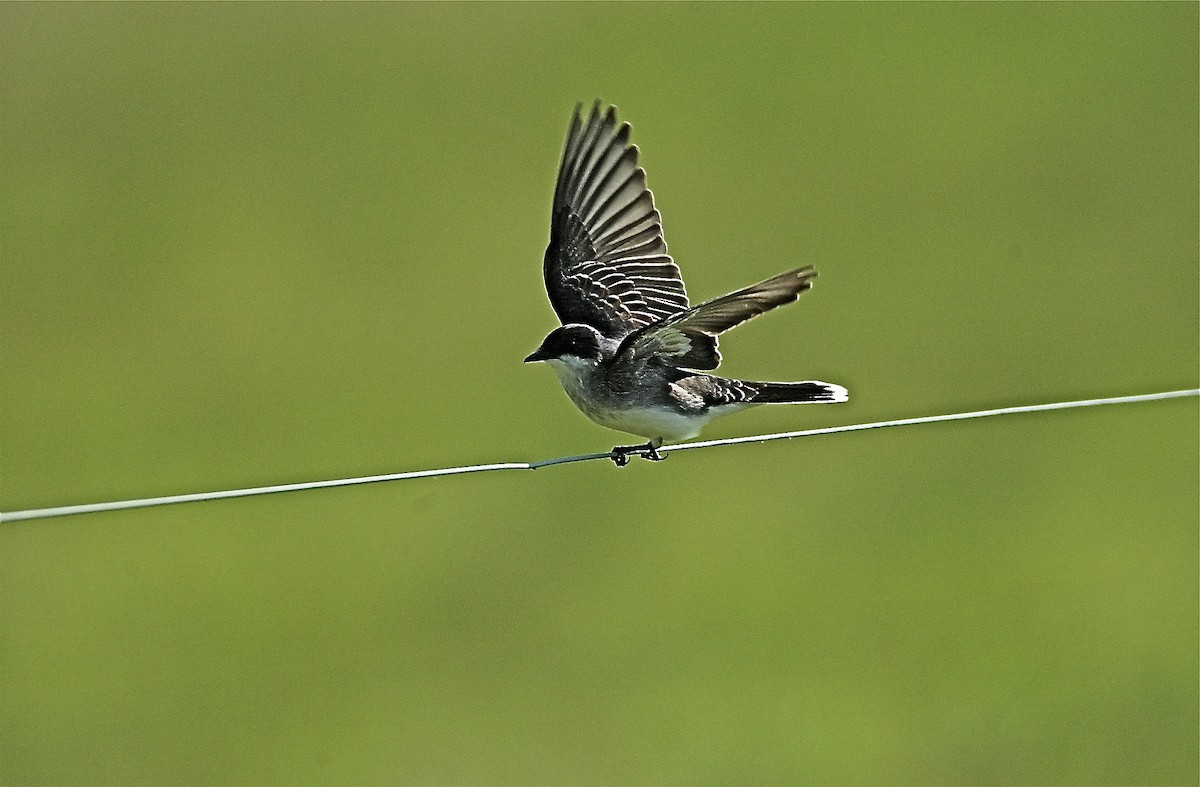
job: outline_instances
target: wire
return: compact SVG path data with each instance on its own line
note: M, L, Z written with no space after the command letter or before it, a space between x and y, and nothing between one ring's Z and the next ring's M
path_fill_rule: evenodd
M0 522L18 521L191 502L223 499L423 478L508 470L532 470L557 465L611 458L611 452L603 452L555 458L531 462L514 462L465 466L394 473L352 478L316 481L149 498L24 510L0 513ZM909 425L971 419L1002 415L1131 403L1200 396L1200 388L1147 394L1112 397L1022 406L1014 406L968 412L918 417L760 435L668 445L657 449L662 453L749 443L759 443L777 440Z

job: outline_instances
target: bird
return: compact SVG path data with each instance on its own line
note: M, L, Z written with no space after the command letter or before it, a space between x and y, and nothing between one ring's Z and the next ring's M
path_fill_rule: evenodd
M648 439L644 444L615 446L608 456L621 468L634 455L657 461L665 458L663 443L692 439L712 419L762 404L846 402L849 394L843 386L820 381L792 382L759 382L725 378L706 373L719 365L718 335L754 317L793 301L811 287L817 271L809 264L695 306L690 306L679 267L668 253L660 220L628 122L617 123L616 107L596 100L585 122L582 103L576 105L564 146L553 196L549 243L544 254L543 275L549 301L560 323L524 361L547 363L571 400L590 419L603 426Z

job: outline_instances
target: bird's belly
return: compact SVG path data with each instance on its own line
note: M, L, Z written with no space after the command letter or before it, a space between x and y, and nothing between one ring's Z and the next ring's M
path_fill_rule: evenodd
M594 421L606 427L656 440L671 441L685 440L697 436L706 419L698 416L687 416L663 407L630 407L611 409L580 408Z
M550 363L568 396L579 410L595 422L606 427L655 440L676 441L688 439L698 435L702 427L709 419L706 414L685 415L667 407L630 404L625 398L613 396L596 396L594 389L585 385L580 375L562 363Z

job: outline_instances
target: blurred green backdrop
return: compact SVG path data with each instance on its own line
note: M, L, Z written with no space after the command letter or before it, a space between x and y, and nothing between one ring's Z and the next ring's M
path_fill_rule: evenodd
M726 372L751 378L828 379L851 387L852 403L836 408L764 408L712 425L710 437L1197 385L1197 4L1024 5L0 5L0 510L605 450L626 438L593 425L573 409L548 370L519 363L555 323L539 280L555 166L573 103L602 96L633 123L671 247L697 300L805 263L822 272L814 293L726 338ZM0 782L16 784L342 784L1197 783L1197 403L1181 401L930 426L680 454L662 465L593 463L526 473L451 478L0 526Z

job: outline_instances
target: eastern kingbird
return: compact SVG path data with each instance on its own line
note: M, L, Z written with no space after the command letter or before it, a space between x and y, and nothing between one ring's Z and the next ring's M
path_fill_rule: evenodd
M808 265L690 308L678 267L667 253L660 220L630 137L630 123L617 123L615 106L602 113L597 99L585 124L581 118L582 104L576 106L563 151L553 199L550 239L544 258L544 281L552 307L562 322L525 361L547 361L575 406L602 426L648 438L643 445L613 447L612 458L619 467L627 464L632 453L654 460L665 458L656 450L665 442L694 438L706 423L716 417L766 403L818 403L847 401L846 388L821 381L780 383L734 380L697 372L718 367L717 335L753 317L793 300L810 287L817 272Z

